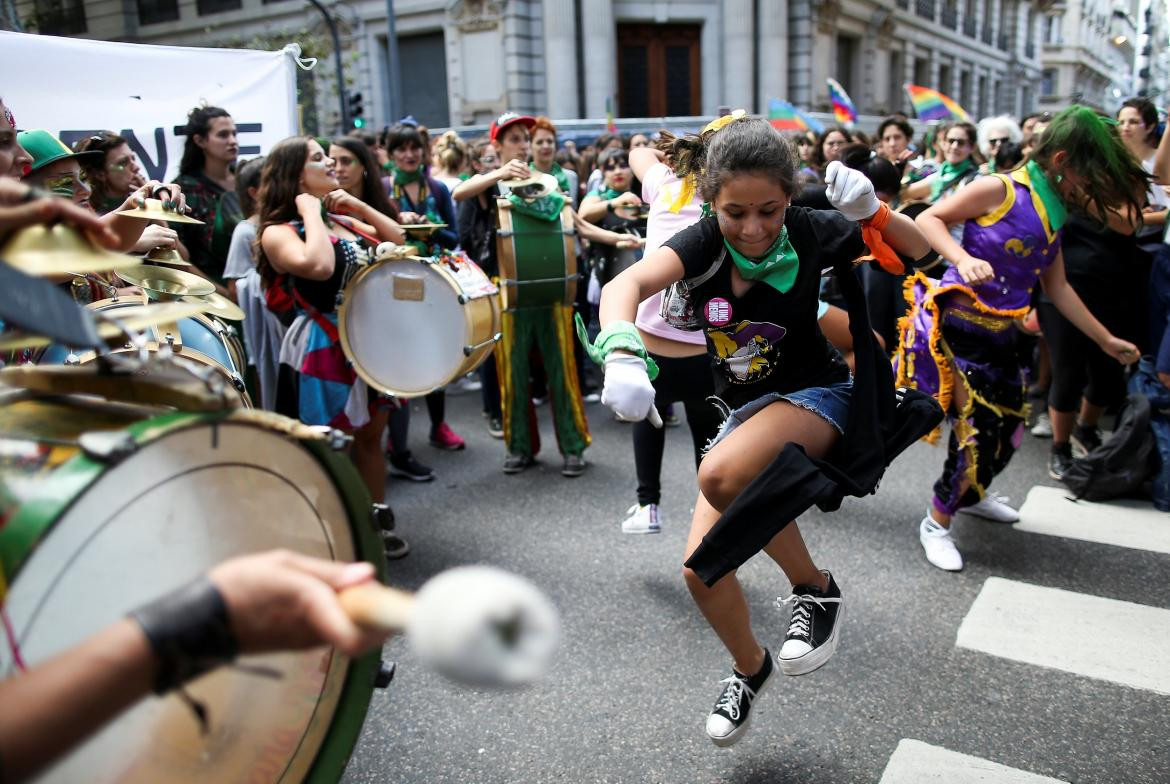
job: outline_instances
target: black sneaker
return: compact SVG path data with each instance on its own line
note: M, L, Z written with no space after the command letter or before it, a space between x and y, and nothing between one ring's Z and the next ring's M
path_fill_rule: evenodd
M1102 441L1099 430L1094 426L1084 425L1078 422L1074 427L1070 438L1071 446L1080 452L1079 456L1083 456L1087 454L1097 447L1101 445Z
M384 503L372 503L371 516L376 528L382 531L388 532L395 530L396 519L393 511L390 506Z
M838 586L830 573L823 570L828 579L828 589L822 592L819 587L811 585L796 585L789 597L775 600L779 609L791 603L792 609L788 629L776 662L784 674L791 676L807 674L824 665L832 656L837 646L843 611L843 600Z
M731 746L739 740L749 727L751 709L755 699L763 692L775 671L771 653L765 648L763 664L759 672L751 676L745 676L733 669L732 675L722 681L725 686L706 722L706 734L717 746L724 747Z
M435 477L433 469L420 463L411 454L404 457L391 453L389 460L391 466L389 472L391 476L402 478L418 482L431 482Z
M564 461L561 473L566 477L576 477L581 476L584 472L587 464L582 455L569 454L564 456Z
M1051 478L1058 481L1062 480L1064 474L1071 466L1073 461L1071 445L1067 443L1061 444L1054 443L1050 451L1048 462L1048 473Z
M383 542L385 557L390 560L400 559L406 556L410 551L410 546L405 540L395 534L383 530L381 534Z
M516 453L508 453L505 460L503 470L507 474L512 474L519 473L534 465L535 461L531 455Z
M504 436L504 430L501 418L497 417L488 417L488 432L491 437L498 439L502 439Z

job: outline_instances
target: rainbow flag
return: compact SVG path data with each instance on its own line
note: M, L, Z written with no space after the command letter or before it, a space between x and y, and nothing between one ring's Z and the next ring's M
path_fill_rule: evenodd
M606 106L607 132L610 134L617 134L617 128L613 108L612 96L606 96Z
M965 122L972 122L970 115L956 102L946 95L934 89L908 83L903 86L909 97L918 119L924 121L947 120L957 120Z
M826 80L836 122L847 127L852 126L857 118L857 111L849 96L842 86L835 80L830 78Z
M768 118L770 122L778 131L794 131L819 133L823 132L824 127L820 122L798 109L790 103L777 99L771 99L769 103L769 111Z

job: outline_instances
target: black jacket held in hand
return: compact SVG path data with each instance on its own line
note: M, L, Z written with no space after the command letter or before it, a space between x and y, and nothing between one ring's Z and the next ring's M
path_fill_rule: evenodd
M944 413L934 398L912 389L895 389L891 363L877 343L870 328L864 293L850 263L834 267L847 308L854 345L855 372L849 418L842 436L826 459L810 458L798 444L788 443L771 463L736 497L685 564L710 586L756 554L791 521L816 504L823 511L836 511L846 495L861 497L874 492L887 466L910 445L933 430L942 420Z

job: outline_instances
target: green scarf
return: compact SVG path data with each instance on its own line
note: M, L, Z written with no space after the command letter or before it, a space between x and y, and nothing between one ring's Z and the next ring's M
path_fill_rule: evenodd
M606 201L616 198L624 193L623 191L618 191L611 188L603 188L596 192L598 196L601 200Z
M401 186L417 182L421 179L422 173L422 167L420 167L413 172L407 173L395 167L393 170L394 184Z
M761 280L781 293L787 293L795 283L799 266L799 259L788 238L787 226L784 226L774 242L759 259L749 259L739 252L724 237L724 243L742 277L751 281Z
M554 161L549 173L556 178L559 190L565 194L570 194L571 188L569 180L564 170L559 164ZM536 172L540 171L534 163L530 163L530 170Z
M552 193L535 200L525 200L514 194L509 194L508 198L514 210L519 213L535 219L552 222L559 219L562 209L567 201L566 197L559 193Z
M974 162L968 158L958 164L953 164L949 162L944 162L932 185L930 201L934 202L938 200L942 193L952 187L972 170L976 168Z
M1065 224L1067 217L1067 210L1061 198L1052 185L1043 169L1033 160L1029 160L1025 167L1033 191L1039 198L1046 210L1050 226L1054 232L1059 231Z

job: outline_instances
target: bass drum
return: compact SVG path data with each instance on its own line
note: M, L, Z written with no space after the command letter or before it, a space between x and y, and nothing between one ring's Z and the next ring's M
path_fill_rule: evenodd
M146 327L147 351L156 352L169 342L175 354L211 368L223 377L228 393L237 400L240 407L251 407L252 403L245 387L243 373L246 369L243 348L233 330L217 318L202 313L180 320L175 324ZM78 354L61 344L47 347L34 361L38 364L87 364L95 359L93 351ZM112 299L105 299L90 304L86 307L116 317L118 309L144 306L149 302L143 295ZM135 348L124 347L112 353L136 352Z
M570 305L575 302L578 278L576 251L576 236L571 207L565 204L557 220L545 221L518 212L507 198L497 198L499 228L497 232L497 242L502 306L505 311L528 307L541 307L559 303Z
M500 310L497 287L465 253L429 257L385 258L361 269L346 286L337 318L341 343L357 374L375 390L402 398L420 397L475 370L489 356L500 335Z
M927 254L917 260L898 254L908 273L919 271L934 279L940 279L948 266L942 256L932 249ZM928 201L909 201L899 206L895 211L908 217L914 219L932 205Z
M10 390L0 393L0 589L11 636L0 632L0 678L41 662L233 556L280 547L329 560L371 560L384 582L386 565L370 519L370 501L356 472L319 432L277 415L249 410L200 415L66 397L46 397ZM204 736L190 708L175 694L145 699L44 773L41 782L265 782L338 781L359 734L378 670L378 651L352 661L328 647L309 651L242 657L241 663L276 671L279 679L224 667L188 683L187 692L208 707L209 732Z

